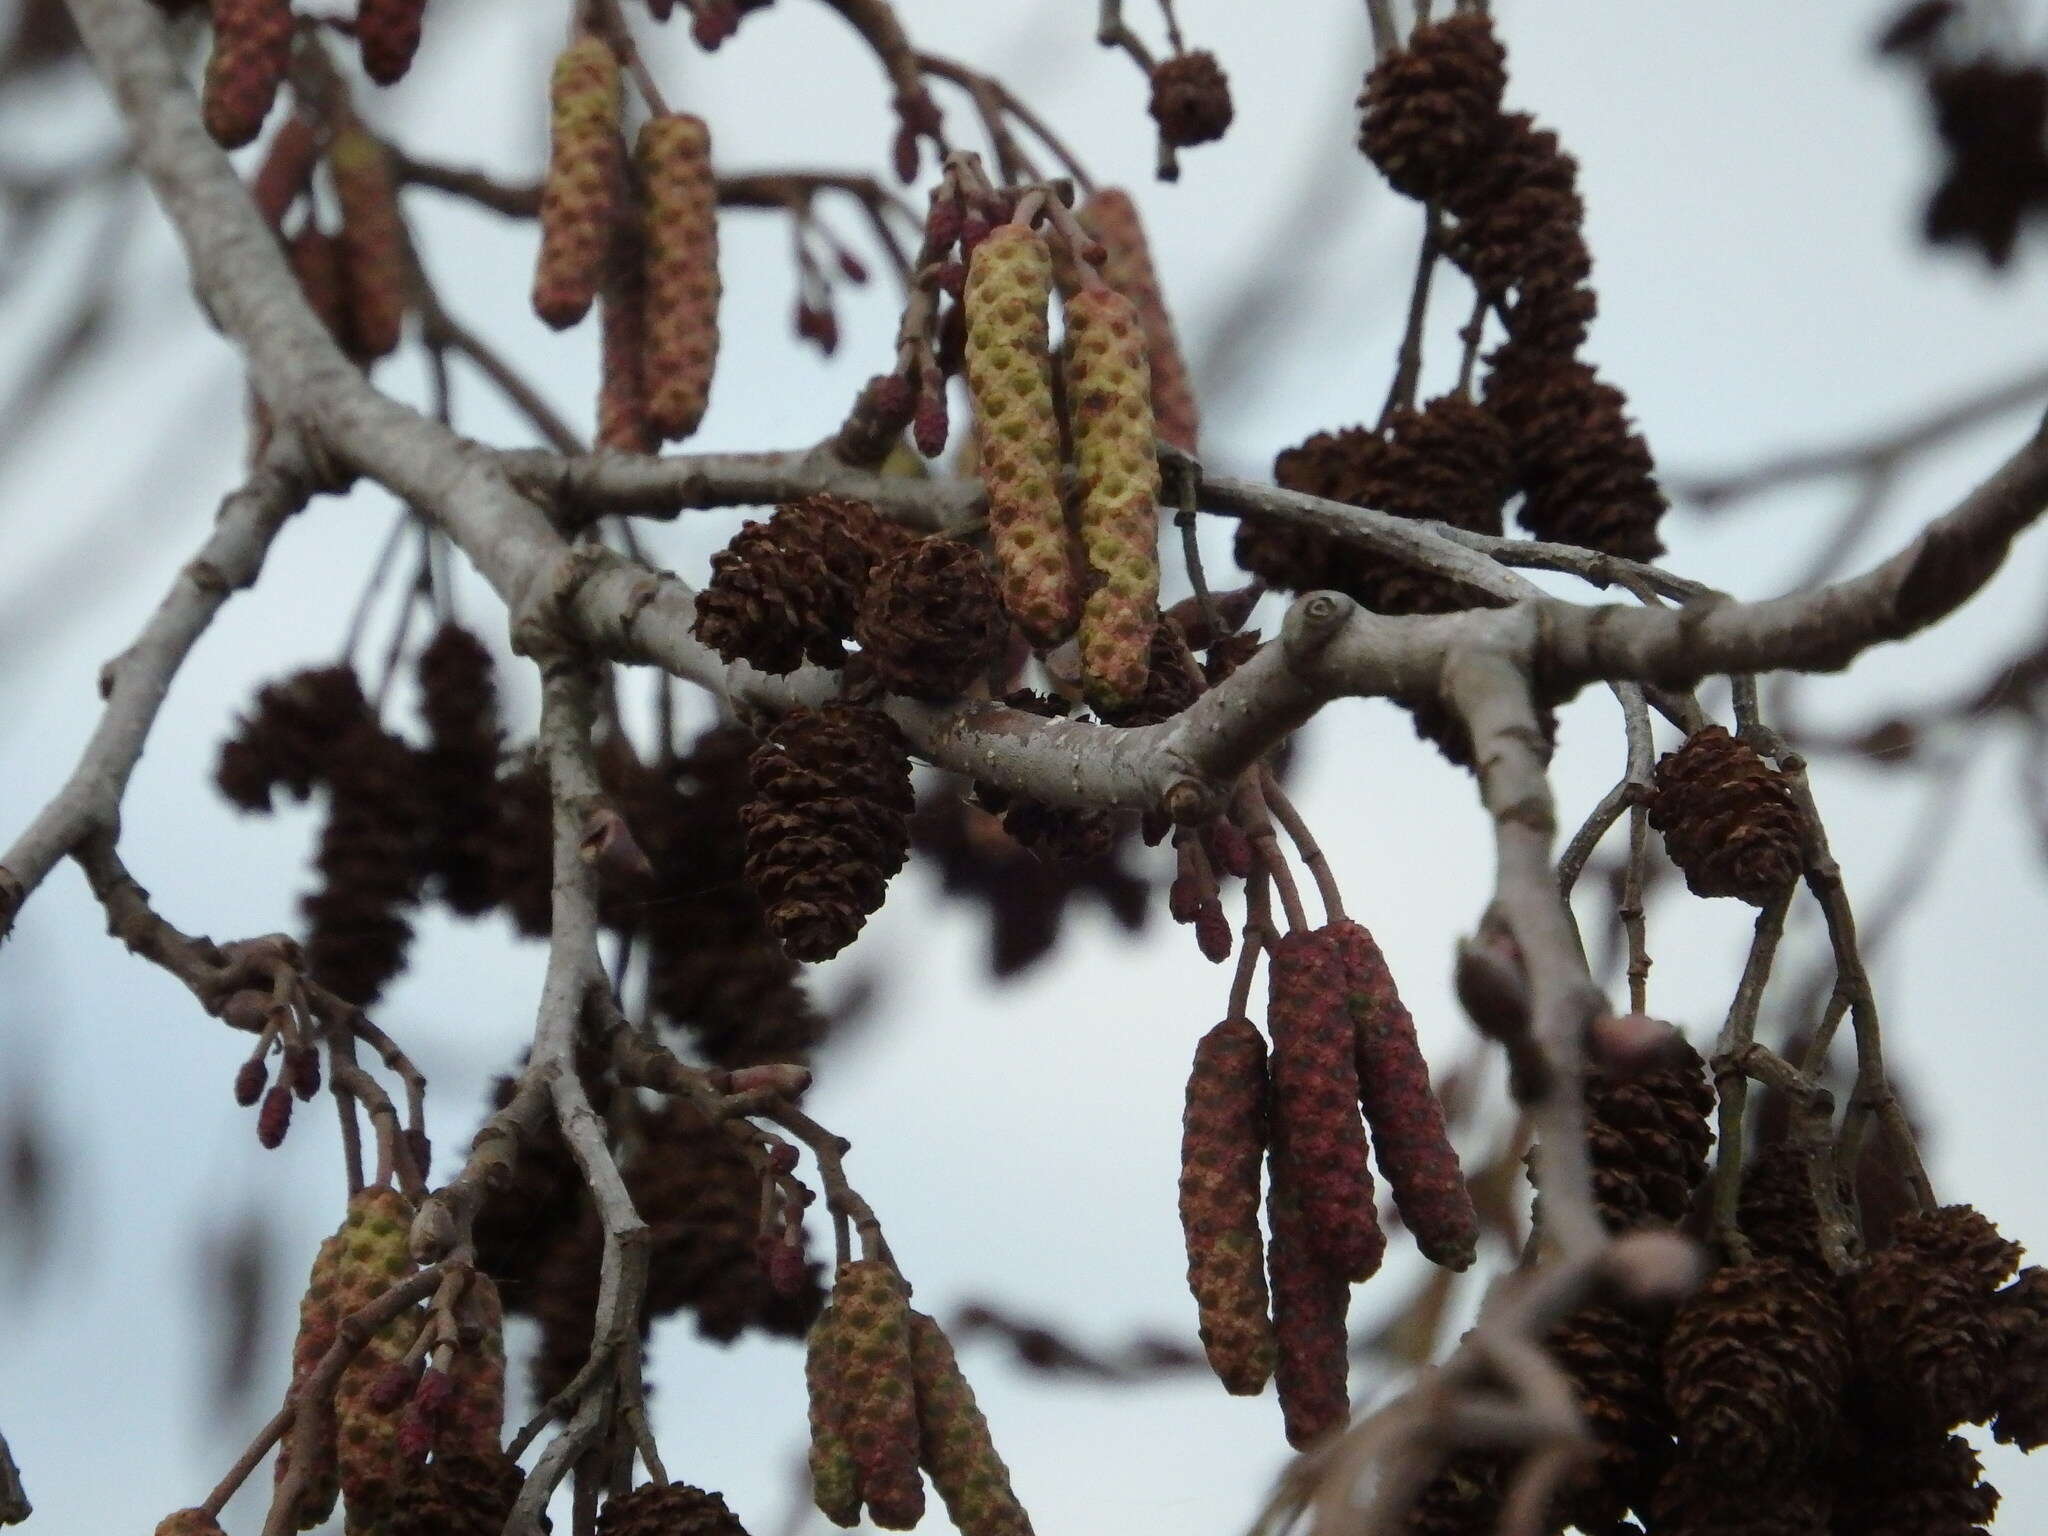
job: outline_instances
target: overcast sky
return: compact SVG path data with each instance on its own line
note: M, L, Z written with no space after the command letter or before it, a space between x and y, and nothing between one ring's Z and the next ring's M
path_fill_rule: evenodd
M1579 158L1602 310L1588 352L1629 396L1661 464L1676 478L1881 428L2042 362L2048 315L2039 247L2002 278L1914 238L1933 163L1920 98L1869 54L1878 7L1501 3L1514 108L1534 111ZM0 1075L47 1117L61 1206L46 1252L0 1312L0 1415L47 1531L136 1531L205 1493L281 1389L298 1278L341 1204L332 1116L307 1112L281 1152L262 1153L229 1087L246 1042L203 1017L180 987L112 944L73 870L38 892L0 957ZM1228 978L1162 919L1136 944L1084 914L1057 959L1002 989L985 981L981 909L935 908L936 879L913 862L862 939L818 980L827 995L867 970L884 990L860 1048L827 1057L809 1107L856 1144L850 1167L929 1310L993 1299L1109 1347L1139 1331L1192 1337L1174 1199L1181 1089L1194 1038L1221 1015ZM1184 30L1229 68L1239 115L1225 143L1188 153L1178 186L1153 184L1139 78L1092 43L1093 5L900 3L919 44L997 69L1078 147L1101 180L1135 187L1204 385L1207 458L1231 471L1264 472L1276 448L1377 413L1406 301L1419 218L1350 149L1352 102L1370 50L1355 0L1263 7L1180 0ZM99 356L53 402L49 426L0 463L0 844L62 779L94 716L93 679L201 539L243 450L235 358L191 306L166 228L145 208L120 251L120 300ZM1945 786L1959 810L1929 854L1909 837L1923 797L1907 779L1822 761L1815 784L1853 894L1873 902L1908 856L1927 884L1876 965L1893 1063L1933 1133L1930 1168L1944 1199L1976 1201L2014 1237L2048 1239L2039 1161L2041 846L2016 804L2017 743L1995 737ZM123 852L173 922L224 938L290 926L306 883L313 814L240 819L204 785L230 715L265 677L331 658L393 507L369 489L296 518L254 594L231 602L178 681L127 801ZM1273 1399L1230 1400L1208 1379L1103 1391L1023 1376L989 1347L963 1354L1040 1531L1227 1534L1242 1529L1286 1456ZM1390 706L1351 702L1316 722L1298 796L1360 917L1380 936L1440 1066L1468 1045L1445 984L1450 954L1490 887L1489 839L1469 782L1420 746ZM674 27L650 49L673 99L712 120L720 168L882 167L888 131L880 73L846 28L804 0L782 0L707 59ZM828 432L894 335L886 295L843 307L841 355L826 365L787 336L793 293L782 221L743 213L725 220L722 366L698 449L801 446ZM564 8L434 1L414 74L368 104L377 124L420 153L530 177L543 153L537 105ZM705 1346L678 1323L656 1338L657 1425L672 1474L724 1491L757 1536L780 1528L803 1432L801 1350L787 1342ZM472 1128L486 1085L529 1034L543 954L485 925L432 917L379 1019L426 1068L443 1178ZM533 232L419 193L411 208L443 291L580 423L591 409L594 327L557 338L527 314ZM1965 616L1804 692L1815 719L1849 721L1953 687L2038 624L2045 545L2035 536ZM1747 596L1783 591L1835 526L1851 488L1832 484L1666 524L1673 568ZM263 1383L230 1423L209 1409L209 1246L252 1217L269 1224L282 1276L270 1296ZM1706 1043L1732 991L1749 909L1666 893L1651 913L1652 1008ZM2031 425L2023 413L1991 422L1914 466L1861 549L1888 550L2006 455ZM14 369L91 256L98 211L71 221L0 299L0 369ZM56 87L0 107L6 155L50 162L105 138L105 110ZM1567 711L1556 777L1567 824L1598 800L1623 762L1618 718L1595 696ZM707 512L648 534L660 556L693 580L739 516ZM2011 1532L2048 1519L2048 1473L2004 1451L1989 1457ZM492 441L530 440L476 378L459 378L460 425ZM1361 1332L1414 1284L1414 1256L1400 1252L1358 1301ZM230 1530L255 1530L268 1475L230 1509ZM1818 951L1804 922L1781 975L1796 982ZM503 616L472 583L465 612L495 637ZM1448 281L1434 334L1448 338L1465 300ZM402 361L382 378L417 399L418 369ZM1230 530L1219 523L1205 548L1227 564ZM1451 380L1438 346L1424 393Z

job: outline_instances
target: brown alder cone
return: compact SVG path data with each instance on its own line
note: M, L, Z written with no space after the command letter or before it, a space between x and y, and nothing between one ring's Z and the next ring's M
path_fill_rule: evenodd
M364 70L375 83L388 86L402 78L409 68L420 41L426 0L358 0L355 28Z
M1152 409L1158 438L1193 454L1198 448L1200 417L1189 368L1181 351L1136 205L1128 192L1118 188L1103 188L1090 195L1078 211L1079 222L1104 246L1105 258L1100 267L1102 280L1134 305L1143 329L1149 365Z
M1718 1269L1679 1308L1664 1348L1664 1391L1688 1455L1733 1475L1788 1476L1829 1446L1852 1363L1846 1317L1829 1278L1786 1259L1763 1259Z
M860 1522L859 1466L840 1426L841 1411L835 1376L840 1345L834 1336L838 1318L829 1306L812 1326L806 1340L806 1376L810 1437L808 1460L813 1502L836 1526L851 1527Z
M1595 1067L1587 1070L1585 1082L1589 1151L1594 1168L1595 1201L1610 1228L1619 1231L1656 1223L1678 1225L1692 1208L1693 1192L1706 1175L1714 1134L1710 1120L1716 1103L1704 1060L1674 1033L1673 1045L1679 1063L1626 1077Z
M275 229L281 225L285 213L310 184L320 153L318 124L301 110L287 117L267 145L261 162L250 182L250 198L268 225Z
M1052 284L1052 264L1045 240L1022 225L1003 224L979 242L970 257L963 306L967 320L963 367L973 405L979 472L988 492L990 529L1006 607L1034 645L1047 649L1066 638L1080 621L1080 594L1060 491L1060 431L1054 403L1047 310Z
M493 1447L482 1453L436 1451L432 1463L414 1470L396 1494L384 1536L500 1536L525 1480L519 1465Z
M306 1290L301 1299L298 1329L292 1352L292 1386L294 1390L309 1378L336 1339L341 1316L340 1273L346 1231L325 1238L316 1254ZM301 1486L292 1528L307 1531L328 1520L340 1491L335 1442L331 1431L316 1446L315 1460ZM295 1438L289 1431L282 1439L274 1467L275 1481L281 1484L290 1470Z
M699 117L672 113L651 117L640 130L635 150L643 198L646 326L644 348L648 420L659 437L673 442L694 433L707 407L719 342L718 306L721 290L718 262L717 189L711 162L708 128Z
M1998 1490L1983 1482L1980 1458L1965 1438L1934 1431L1887 1430L1869 1425L1852 1455L1835 1469L1834 1488L1837 1504L1835 1530L1845 1536L1985 1536L1999 1502Z
M2013 1444L2028 1452L2048 1443L2048 1270L2030 1266L1994 1298L1992 1313L2003 1364L1994 1392L1994 1437L2000 1444Z
M912 1310L910 1338L920 1433L920 1457L960 1536L1031 1536L1032 1526L1011 1485L1008 1468L995 1447L988 1426L943 1329L928 1315Z
M630 222L616 231L600 299L601 329L600 387L597 404L596 447L629 453L651 453L660 443L648 418L645 343L646 319L644 253L638 229Z
M1159 472L1143 331L1131 302L1107 288L1094 287L1072 294L1065 303L1064 394L1076 470L1075 493L1076 520L1086 561L1079 635L1084 690L1098 710L1132 706L1145 691L1152 638L1157 624L1160 575L1157 547Z
M2001 1355L1997 1288L2016 1266L2021 1251L1971 1206L1955 1205L1909 1215L1895 1225L1892 1246L1877 1254L1851 1284L1849 1302L1863 1367L1885 1409L1906 1421L1942 1429L1991 1417L2005 1362Z
M443 624L419 655L416 670L420 693L420 714L429 731L428 747L413 758L420 796L428 812L421 867L438 885L439 898L455 913L476 916L497 905L495 849L504 831L496 773L503 745L494 660L479 638L451 619Z
M1658 1371L1658 1326L1644 1316L1594 1305L1573 1312L1549 1330L1543 1342L1570 1381L1575 1401L1598 1447L1596 1455L1565 1479L1554 1502L1553 1524L1568 1523L1588 1532L1614 1530L1630 1507L1645 1505L1671 1458L1671 1426L1662 1401Z
M1819 1238L1819 1211L1810 1182L1810 1155L1791 1141L1780 1141L1757 1149L1745 1162L1738 1203L1738 1226L1759 1258L1786 1258L1815 1269L1825 1265Z
M599 1512L597 1530L600 1536L747 1536L747 1532L721 1495L680 1483L649 1484L611 1498Z
M805 663L837 668L845 662L844 642L852 637L874 565L909 539L865 502L822 495L779 506L767 523L746 522L724 550L712 557L710 578L698 601L692 633L728 661L743 659L765 672L786 673Z
M982 679L1009 639L1009 624L994 577L983 554L967 543L937 535L918 540L879 561L869 574L853 633L883 689L935 702L946 702L965 694Z
M369 1006L405 965L412 927L404 915L417 900L428 813L413 749L369 716L337 747L327 768L330 800L314 862L322 884L300 901L308 923L305 940L307 968L317 980L351 1002Z
M1928 98L1947 157L1942 180L1929 199L1923 218L1924 236L1932 243L1973 243L1992 268L2004 268L2010 260L2023 222L2048 208L2048 150L2043 146L2044 126L2048 126L2048 71L2037 64L1986 57L1936 65L1925 76Z
M1198 51L1163 59L1152 71L1149 110L1165 143L1178 149L1218 140L1225 134L1234 116L1227 78L1212 52Z
M919 1465L921 1438L916 1399L908 1287L892 1267L882 1261L863 1259L841 1266L833 1287L830 1307L835 1319L828 1336L835 1352L831 1375L837 1422L855 1459L860 1491L874 1523L890 1530L915 1527L925 1508Z
M1847 1536L1869 1536L1864 1527L1830 1522L1834 1502L1826 1485L1809 1476L1774 1484L1762 1484L1752 1478L1730 1479L1724 1471L1682 1458L1661 1478L1647 1511L1647 1529L1659 1536L1830 1536L1831 1531Z
M1210 1029L1198 1044L1186 1090L1178 1205L1188 1256L1188 1284L1198 1306L1199 1335L1211 1366L1230 1394L1257 1395L1273 1371L1275 1348L1259 1223L1260 1179L1267 1143L1268 1091L1265 1042L1249 1020L1233 1017Z
M1518 346L1561 359L1568 358L1583 344L1598 301L1590 283L1592 260L1583 232L1585 208L1578 190L1577 160L1563 150L1556 134L1537 127L1529 114L1515 113L1501 117L1487 154L1466 177L1447 186L1443 203L1458 219L1443 235L1444 253L1504 315L1507 331Z
M1651 825L1663 834L1667 852L1685 875L1689 890L1702 897L1733 896L1758 907L1767 906L1801 875L1805 862L1799 809L1784 774L1764 761L1748 742L1713 724L1693 733L1682 746L1658 760L1648 812Z
M1501 1459L1496 1454L1468 1450L1454 1452L1416 1498L1400 1528L1408 1536L1493 1536L1498 1529L1503 1499Z
M1359 1110L1354 1027L1348 1005L1350 985L1339 936L1321 929L1287 934L1271 947L1268 1024L1273 1044L1271 1063L1274 1145L1288 1164L1286 1181L1299 1200L1306 1233L1316 1252L1338 1273L1353 1282L1369 1278L1379 1267L1386 1245L1376 1214L1365 1127Z
M206 67L201 100L207 132L224 148L235 149L254 141L288 71L293 37L293 23L290 0L212 0L213 41Z
M1348 1420L1350 1406L1348 1391L1349 1343L1347 1320L1350 1287L1343 1273L1323 1259L1313 1244L1305 1211L1292 1181L1292 1159L1287 1155L1285 1126L1276 1122L1269 1164L1268 1217L1271 1231L1268 1258L1275 1344L1274 1377L1288 1443L1302 1450Z
M1370 1130L1373 1154L1402 1218L1423 1253L1431 1262L1459 1272L1475 1261L1478 1236L1477 1217L1415 1029L1379 947L1364 926L1347 920L1332 923L1324 930L1341 952L1345 972L1360 1104Z
M619 123L622 93L618 61L607 43L597 36L584 36L568 46L555 61L550 88L550 155L543 183L539 218L541 235L532 296L534 311L550 327L563 330L581 320L595 298L604 274L624 183L623 151Z
M410 282L407 246L390 159L381 143L353 120L337 130L329 149L329 167L342 218L340 234L352 345L346 350L364 363L390 354L398 346Z
M325 782L336 748L369 717L369 707L353 668L344 665L304 670L264 686L257 694L254 710L238 719L236 733L223 744L216 769L216 783L226 798L244 810L268 813L272 808L272 791L281 786L295 799L305 800L316 786Z
M755 796L740 812L747 840L746 880L761 899L769 927L791 958L810 962L827 958L847 945L882 901L888 879L900 868L908 851L908 817L913 805L906 743L890 720L878 712L837 704L792 712L766 737L749 762Z
M1417 200L1432 201L1470 174L1491 148L1497 134L1506 79L1505 52L1493 33L1491 19L1483 13L1461 12L1413 30L1406 47L1384 57L1368 74L1360 100L1359 147L1397 190Z

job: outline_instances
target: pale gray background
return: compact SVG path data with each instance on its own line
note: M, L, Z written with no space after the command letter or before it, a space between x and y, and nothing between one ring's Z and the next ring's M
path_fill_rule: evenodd
M1712 470L1873 429L2039 361L2048 324L2038 248L2002 280L1914 238L1934 163L1917 90L1869 56L1880 7L1502 3L1515 107L1534 110L1580 158L1603 313L1589 351L1629 397L1667 471ZM206 1491L282 1384L294 1279L340 1207L331 1115L306 1111L283 1151L263 1154L228 1088L245 1043L202 1016L178 986L110 944L75 872L59 871L0 954L0 1061L52 1121L61 1210L46 1256L0 1311L0 1413L48 1532L138 1531ZM980 909L933 909L931 873L914 863L839 970L873 968L886 991L860 1049L828 1058L810 1107L857 1143L852 1166L928 1307L991 1297L1110 1345L1138 1330L1191 1334L1173 1197L1181 1084L1193 1038L1219 1015L1227 979L1163 920L1137 945L1090 917L1073 922L1058 961L999 991L982 980ZM1185 29L1229 67L1240 115L1225 143L1189 153L1179 187L1153 185L1141 85L1127 61L1092 46L1092 5L903 3L919 43L999 69L1085 151L1100 178L1135 185L1203 383L1212 461L1257 473L1280 445L1377 412L1407 296L1418 218L1350 150L1351 104L1367 55L1362 7L1348 0L1265 7L1183 0ZM93 677L202 537L244 441L235 359L192 310L166 228L146 209L121 254L121 302L102 354L50 404L57 423L0 468L0 841L59 783L94 714ZM1967 801L1924 873L1932 885L1877 968L1895 1061L1936 1133L1931 1169L1945 1198L1976 1200L2014 1236L2048 1238L2038 1167L2040 848L2013 799L2014 742L2000 737L1951 791ZM126 856L175 922L223 938L292 923L315 823L309 812L245 821L201 786L230 714L266 676L331 657L391 505L371 490L301 516L280 540L260 592L231 604L179 680L127 803ZM1284 1457L1273 1400L1233 1401L1206 1379L1104 1391L1024 1376L988 1347L964 1355L1040 1531L1229 1532L1242 1528ZM1488 838L1465 777L1443 767L1387 705L1346 704L1319 723L1298 796L1391 959L1440 1062L1467 1044L1445 984L1451 941L1475 919L1489 883ZM712 120L721 167L880 166L888 130L878 69L841 24L798 0L783 0L707 59L674 30L654 51L673 98ZM785 224L765 214L725 222L725 355L699 449L800 445L829 430L894 333L886 299L842 308L843 351L829 366L790 340ZM706 1347L677 1324L656 1339L657 1418L672 1473L724 1491L759 1536L782 1523L802 1436L800 1350L785 1341ZM435 3L414 74L368 109L420 152L527 177L542 153L535 108L563 7ZM484 1092L530 1028L542 951L435 916L380 1018L431 1074L439 1173L452 1168ZM583 422L592 390L593 327L557 339L526 314L533 232L421 193L410 205L446 295ZM2035 537L1967 615L1806 695L1831 719L1956 685L2038 622L2044 549ZM1828 486L1666 526L1675 568L1747 595L1781 591L1822 539L1847 490ZM280 1244L261 1389L233 1424L207 1408L210 1246L257 1212ZM1732 986L1748 909L1671 895L1652 911L1652 1007L1706 1039ZM1896 780L1825 762L1816 780L1852 890L1868 900L1889 880L1920 802ZM2030 422L2009 416L1917 466L1868 550L1887 549L2007 453ZM96 215L79 217L0 300L0 366L15 370L89 253ZM0 113L7 163L62 160L110 131L74 79ZM1620 768L1619 721L1597 697L1568 713L1557 776L1568 819L1590 806ZM1989 1457L2012 1531L2048 1517L2048 1475L2003 1451ZM715 512L651 534L664 557L693 577L739 517ZM480 437L526 440L477 380L460 378L461 422ZM1359 1324L1406 1293L1415 1270L1402 1258L1360 1296ZM1463 318L1459 285L1445 282L1439 338ZM422 383L409 360L381 377L416 399ZM501 615L472 587L467 611L494 633ZM1791 979L1815 952L1809 924L1789 951ZM941 91L952 124L971 141L961 98ZM257 1501L241 1499L229 1527L254 1529Z

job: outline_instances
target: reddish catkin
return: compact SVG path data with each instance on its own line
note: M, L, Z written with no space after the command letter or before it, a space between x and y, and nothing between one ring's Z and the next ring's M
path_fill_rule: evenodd
M532 295L533 310L548 326L562 330L579 322L591 307L603 277L624 177L620 135L621 85L618 61L606 41L588 35L571 44L556 58L550 88L550 155L543 183L540 216L541 240Z
M309 221L293 236L287 248L288 259L306 302L337 342L346 349L352 341L347 304L343 258L339 242Z
M1079 620L1080 600L1059 486L1060 434L1054 406L1047 311L1052 282L1051 258L1043 238L1024 226L1005 223L975 246L969 265L964 304L967 328L963 362L973 407L979 472L988 491L990 528L1006 607L1035 646L1050 647L1072 633Z
M420 41L426 0L359 0L355 26L363 67L372 80L381 85L392 85L407 72Z
M1448 1269L1462 1271L1476 1258L1478 1223L1472 1200L1419 1044L1413 1019L1402 1002L1384 956L1368 930L1353 921L1339 921L1325 929L1341 952L1349 983L1348 1001L1355 1027L1355 1056L1360 1098L1378 1167L1388 1182L1398 1210L1425 1257Z
M1126 709L1145 693L1153 635L1158 621L1157 502L1160 482L1143 331L1131 302L1103 286L1075 292L1065 303L1065 392L1075 459L1078 523L1087 565L1080 640L1084 689L1098 709Z
M399 211L395 182L386 150L362 125L351 122L338 131L329 150L330 171L342 216L340 243L353 355L364 362L380 358L397 349L409 285L406 239Z
M336 1338L341 1317L339 1289L340 1268L345 1245L345 1236L339 1232L324 1240L317 1252L300 1306L299 1326L292 1353L292 1384L295 1389L310 1377ZM298 1492L293 1529L304 1531L323 1524L331 1514L340 1490L334 1435L329 1420L326 1434L315 1439L311 1463ZM289 1474L293 1454L300 1441L289 1432L283 1438L275 1465L275 1480L281 1484Z
M1274 1143L1287 1166L1285 1181L1298 1196L1309 1243L1335 1271L1354 1282L1371 1277L1383 1258L1386 1240L1377 1220L1365 1127L1359 1109L1354 1027L1348 1007L1350 984L1341 950L1328 929L1290 933L1272 947L1269 1012Z
M1267 1071L1265 1042L1249 1020L1233 1017L1210 1029L1198 1044L1186 1092L1178 1204L1188 1253L1188 1283L1198 1305L1199 1334L1211 1365L1228 1392L1256 1396L1272 1373L1275 1351L1259 1222L1260 1180L1267 1136Z
M695 432L707 408L720 339L718 317L721 284L718 266L717 190L706 124L688 114L664 114L650 119L640 130L636 152L645 204L643 230L645 246L645 369L648 420L659 437L674 442Z
M1276 1354L1274 1375L1288 1443L1298 1449L1305 1448L1347 1420L1349 1410L1348 1383L1349 1344L1347 1326L1349 1288L1344 1276L1320 1256L1311 1240L1307 1217L1289 1171L1294 1164L1285 1145L1285 1132L1278 1125L1271 1159L1268 1209L1271 1232L1269 1261Z
M626 227L617 237L601 300L601 357L596 446L629 453L649 453L658 445L646 411L644 274L641 245L637 231Z
M1158 437L1192 454L1198 449L1199 410L1186 360L1180 349L1136 205L1128 193L1119 188L1104 188L1091 195L1080 210L1080 223L1102 243L1106 255L1100 269L1103 280L1134 305L1143 328L1149 363L1152 408Z
M203 114L208 133L225 148L238 148L255 140L288 71L293 33L290 0L212 0L213 46L207 62L203 90Z
M320 144L316 123L302 113L294 113L282 124L265 149L264 157L250 183L251 200L273 230L280 226L286 211L308 187L319 156Z

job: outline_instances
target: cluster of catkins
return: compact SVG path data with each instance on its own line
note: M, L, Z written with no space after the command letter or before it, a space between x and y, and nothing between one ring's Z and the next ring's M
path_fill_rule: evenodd
M1656 528L1665 504L1648 450L1627 420L1625 398L1577 356L1596 306L1574 160L1526 114L1504 112L1505 54L1485 13L1462 11L1416 29L1407 44L1374 67L1361 98L1360 147L1398 191L1424 202L1444 222L1440 249L1469 277L1504 325L1508 340L1491 354L1480 399L1459 392L1391 412L1377 427L1318 433L1276 458L1275 481L1288 489L1491 535L1501 534L1504 505L1519 492L1519 521L1536 536L1642 560L1661 553ZM1383 614L1428 614L1482 605L1486 598L1451 581L1315 534L1246 518L1237 537L1238 562L1278 587L1336 589Z
M1471 1265L1477 1251L1477 1219L1415 1031L1377 945L1363 925L1340 920L1279 939L1272 952L1267 1044L1248 1018L1227 1018L1198 1044L1187 1091L1179 1201L1202 1340L1213 1369L1231 1393L1254 1395L1275 1378L1289 1443L1307 1446L1348 1417L1348 1287L1376 1273L1385 1251L1367 1156L1375 1158L1406 1226L1427 1258L1456 1271ZM1269 1243L1259 1227L1263 1170Z
M872 1256L841 1265L828 1305L810 1331L806 1360L811 1436L809 1461L815 1505L836 1525L853 1527L866 1517L884 1529L911 1530L925 1514L924 1474L928 1474L960 1536L1029 1536L1032 1528L945 1333L933 1318L910 1307L910 1288L892 1262Z
M291 0L211 0L212 41L202 89L202 112L207 129L224 148L240 148L256 139L290 70L295 24ZM352 27L365 73L379 85L392 85L407 72L420 42L426 0L358 0Z

